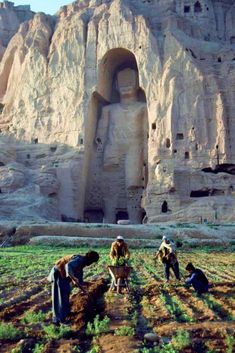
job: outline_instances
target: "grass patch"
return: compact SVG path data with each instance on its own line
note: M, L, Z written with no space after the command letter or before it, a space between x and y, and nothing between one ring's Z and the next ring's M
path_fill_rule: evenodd
M16 347L11 350L11 353L23 353L23 347L22 346L18 346Z
M171 345L178 351L180 351L189 346L191 342L191 340L189 332L182 330L178 330L173 338L171 342Z
M40 311L35 313L30 311L26 312L22 320L21 319L21 323L26 324L30 323L32 324L39 323L44 321L46 317L46 314L44 313L40 310Z
M44 344L40 343L36 343L35 347L33 348L32 353L43 353L45 347Z
M9 323L0 323L0 339L5 340L14 340L19 338L22 337L23 333L23 332L16 328L13 324Z
M227 349L226 353L232 353L234 352L235 344L235 338L233 336L227 335L225 339L226 345L227 345Z
M172 296L166 292L164 291L160 294L160 298L161 300L164 304L169 313L172 315L177 322L192 322L193 320L192 318L185 313L183 309L183 305L181 304L176 296Z
M53 325L42 325L43 330L47 339L54 339L69 338L69 337L71 334L72 333L71 328L63 325L61 325L58 327L52 324Z
M225 310L221 304L217 303L214 297L210 294L207 294L203 299L203 300L207 306L217 314L224 320L225 319L231 321L235 320L234 319L234 316L229 313Z
M132 338L135 334L135 332L134 328L133 328L129 326L123 326L118 328L114 331L116 336L132 336Z
M110 319L106 316L105 315L104 319L100 319L99 315L97 315L94 320L93 323L88 322L86 330L86 334L89 335L97 336L102 334L105 333L109 332L109 327Z

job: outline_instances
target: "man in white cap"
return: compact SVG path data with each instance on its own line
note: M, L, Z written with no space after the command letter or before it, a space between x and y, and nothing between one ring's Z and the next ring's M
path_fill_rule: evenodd
M160 250L165 247L166 248L170 250L170 252L175 252L176 248L175 250L175 245L174 241L167 236L165 235L163 235L162 240L161 246L160 246L159 250Z
M110 258L112 261L112 265L117 266L125 266L130 257L130 253L127 245L124 240L123 236L119 235L118 237L117 235L116 241L112 243L111 248L110 254ZM114 291L116 286L117 286L116 279L111 270L110 273L112 278L112 282L110 287L110 291Z
M110 254L110 258L112 261L113 265L125 265L125 262L129 260L130 256L130 253L127 245L124 240L123 236L119 235L118 235L115 242L112 243L111 248ZM119 262L124 262L122 263Z
M177 280L180 280L179 265L176 254L175 246L174 242L164 235L162 239L162 242L158 252L155 257L161 258L160 259L164 266L164 273L166 281L167 282L169 282L170 274L170 268L172 269Z

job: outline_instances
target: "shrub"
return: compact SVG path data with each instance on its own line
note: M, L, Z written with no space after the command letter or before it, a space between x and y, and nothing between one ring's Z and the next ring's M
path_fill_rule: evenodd
M44 321L46 317L46 314L44 313L40 310L39 312L35 313L30 311L26 312L26 313L21 321L21 322L25 324L32 323L36 323Z
M134 328L133 328L129 326L124 326L117 328L115 331L115 335L120 336L133 336L135 335L135 331Z
M23 351L23 347L22 346L18 346L14 348L11 350L11 353L22 353Z
M131 318L131 322L133 326L136 326L138 322L138 314L136 310L132 315Z
M100 318L98 314L95 318L93 323L90 323L90 321L87 325L86 332L87 335L94 335L96 336L109 331L109 324L110 320L106 315L103 320L100 320Z
M37 343L34 348L33 347L32 353L43 353L44 349L44 344Z
M63 337L68 337L71 332L71 331L70 327L65 326L61 325L62 326L57 327L54 325L47 325L49 326L44 325L42 326L46 336L49 339L59 339Z
M139 353L177 353L177 351L173 348L171 344L166 344L162 346L158 346L151 348L147 348L145 347L140 349Z
M226 341L227 349L226 353L233 353L233 349L235 346L235 338L232 336L227 335L225 341Z
M87 352L88 353L99 353L100 352L100 348L97 344L95 345L91 348L92 349Z
M95 336L92 340L92 344L91 349L87 352L85 353L100 353L101 351L101 349L99 345L96 337Z
M176 332L176 334L173 338L171 343L174 348L180 351L181 350L189 346L190 344L190 336L189 332L182 330L180 330Z
M0 323L0 339L7 340L13 340L19 338L21 336L22 332L15 327L15 326L10 323L6 324L7 323Z

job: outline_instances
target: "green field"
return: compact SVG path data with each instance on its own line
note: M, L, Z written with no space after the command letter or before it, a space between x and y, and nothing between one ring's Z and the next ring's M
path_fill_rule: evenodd
M78 289L73 289L71 297L73 315L70 327L55 328L51 323L51 311L50 286L46 278L55 261L65 254L84 254L89 248L70 248L38 246L20 246L0 250L0 272L1 276L0 285L0 352L14 353L31 352L35 353L60 352L113 352L109 345L110 339L118 345L122 344L118 351L125 348L125 352L151 353L164 352L225 352L230 353L234 352L235 314L235 290L234 286L235 276L235 256L233 249L217 248L180 248L178 255L182 276L186 275L184 269L187 262L192 262L204 271L213 285L209 293L197 298L191 289L186 289L183 285L183 281L176 283L172 277L170 284L164 282L162 265L153 261L154 249L136 250L131 250L131 259L130 264L133 268L132 275L130 280L131 292L127 294L119 295L107 292L110 280L107 267L110 263L109 258L109 248L96 248L100 255L99 263L84 270L87 281L92 281L89 298L80 294ZM149 332L156 333L159 338L157 344L150 343L144 339L144 334ZM95 316L98 329L91 334L86 331L87 324L91 326ZM102 322L102 317L107 317L108 321Z

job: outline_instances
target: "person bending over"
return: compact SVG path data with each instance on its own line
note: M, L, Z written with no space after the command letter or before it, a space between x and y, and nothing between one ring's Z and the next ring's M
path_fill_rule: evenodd
M124 239L120 234L118 237L117 235L116 241L112 243L110 253L110 258L112 262L113 265L121 266L126 264L130 257L130 253L127 245L124 240Z
M110 258L113 266L123 266L127 265L127 263L130 257L130 253L127 245L124 240L123 236L119 235L118 237L117 235L116 241L112 243L110 253ZM110 291L114 291L116 286L117 286L116 279L111 270L110 274L112 278L111 286L110 287Z
M94 251L88 251L85 256L79 255L68 255L63 257L56 262L49 275L48 278L52 285L52 308L53 318L52 320L54 324L64 323L66 319L70 312L70 307L69 298L71 290L70 285L72 283L79 288L83 293L87 293L86 285L83 280L83 269L99 260L99 254Z

